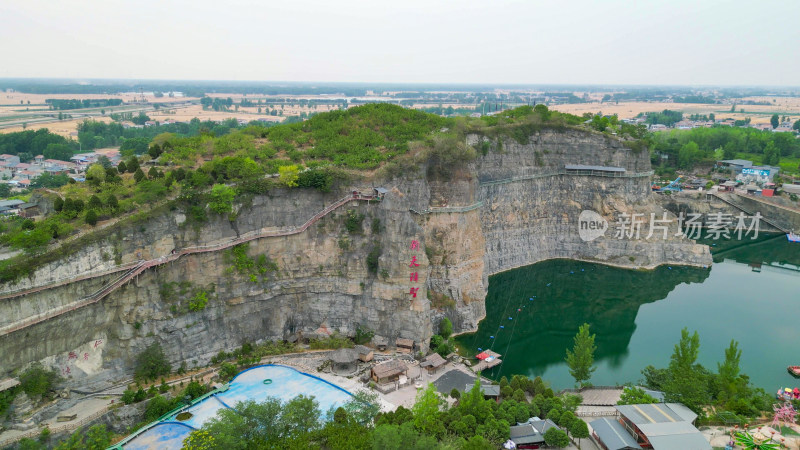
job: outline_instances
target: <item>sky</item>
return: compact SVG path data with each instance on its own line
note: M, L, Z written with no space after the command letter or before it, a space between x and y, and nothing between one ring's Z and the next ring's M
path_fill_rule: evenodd
M687 85L721 85L800 86L800 1L640 0L564 0L558 1L458 0L283 0L279 1L213 0L0 0L0 77L91 78L425 83Z

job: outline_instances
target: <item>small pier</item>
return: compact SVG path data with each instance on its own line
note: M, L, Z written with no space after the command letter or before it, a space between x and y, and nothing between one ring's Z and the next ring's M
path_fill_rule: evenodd
M502 360L500 359L501 355L491 350L486 350L479 353L476 357L481 361L471 368L473 371L478 372L489 369L501 364Z

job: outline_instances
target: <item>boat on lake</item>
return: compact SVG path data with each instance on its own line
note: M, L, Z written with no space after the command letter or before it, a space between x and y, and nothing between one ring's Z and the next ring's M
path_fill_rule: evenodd
M788 366L787 370L788 370L789 373L795 377L796 377L800 378L800 366Z
M795 232L791 232L787 234L787 238L789 242L800 242L800 235L793 233Z

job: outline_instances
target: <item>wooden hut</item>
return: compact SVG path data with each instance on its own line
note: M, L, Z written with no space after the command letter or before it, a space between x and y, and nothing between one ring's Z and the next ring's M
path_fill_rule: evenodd
M405 353L413 353L414 347L414 341L410 339L400 338L396 338L396 347L398 351Z
M371 371L371 377L374 382L381 384L391 383L397 381L398 381L401 375L407 375L408 368L402 361L393 359L374 366Z
M372 361L373 357L373 350L368 347L361 345L355 345L355 349L358 354L358 359L363 362L367 362Z
M445 366L447 362L444 358L437 353L434 353L424 358L420 364L420 367L425 368L429 374L433 374L437 372L441 368Z
M375 335L372 339L372 343L379 351L383 351L387 350L388 346L388 339L385 337L377 335Z

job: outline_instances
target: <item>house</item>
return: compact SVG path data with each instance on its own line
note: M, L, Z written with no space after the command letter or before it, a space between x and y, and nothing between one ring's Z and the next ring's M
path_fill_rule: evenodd
M372 339L372 344L380 351L385 351L388 347L388 339L385 337L377 335L375 335Z
M704 436L694 425L697 415L685 406L679 403L661 403L656 404L619 405L614 407L620 415L619 422L641 447L657 450L670 450L674 449L691 450L712 450L711 446Z
M606 417L595 420L589 423L592 430L592 436L602 449L607 450L637 450L642 448L617 420Z
M15 155L3 154L1 155L0 156L0 161L8 163L20 164L20 158Z
M729 181L724 182L723 184L718 187L718 190L728 192L734 192L735 188L738 184L734 181L729 180Z
M491 385L482 383L480 387L482 393L485 400L492 400L499 403L500 395L500 385ZM467 384L465 387L464 392L468 392L473 388L473 384Z
M413 353L414 347L414 341L410 339L400 338L396 338L396 344L397 350L404 353Z
M44 160L44 156L42 155L38 155L34 157L34 164L37 165L41 166L42 165Z
M11 214L17 214L19 210L19 206L26 203L23 200L6 200L0 201L0 207L4 207L8 208L7 212Z
M37 203L25 203L20 205L19 206L19 210L18 215L27 218L31 218L40 215L40 210Z
M363 345L356 345L355 350L358 354L358 359L364 362L368 362L372 360L374 355L373 354L373 350Z
M800 195L800 184L783 184L781 187L782 191L783 191L789 194L793 194Z
M437 353L432 353L434 354L429 355L422 360L419 367L425 368L429 374L437 373L439 369L445 366L447 362L442 356Z
M539 449L545 446L544 434L549 428L559 428L552 420L548 419L542 420L537 417L533 417L526 422L515 425L510 427L510 440L515 444L517 449Z
M400 380L401 376L407 376L408 368L402 361L394 359L375 365L371 370L371 379L377 383L380 384L392 383Z

